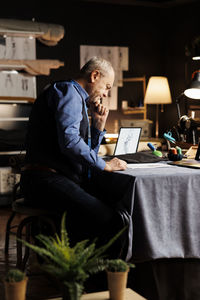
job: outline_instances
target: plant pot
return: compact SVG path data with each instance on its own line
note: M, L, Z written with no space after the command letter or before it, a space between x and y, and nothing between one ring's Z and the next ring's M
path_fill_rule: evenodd
M108 287L109 295L111 300L124 300L126 286L127 286L128 271L124 272L111 272L107 271L107 275Z
M4 281L5 293L5 300L25 300L26 298L26 293L27 283L28 277L25 277L25 279L19 282L10 282Z
M83 292L83 286L80 285L75 283L73 283L68 285L63 285L63 296L62 300L80 300L81 297Z

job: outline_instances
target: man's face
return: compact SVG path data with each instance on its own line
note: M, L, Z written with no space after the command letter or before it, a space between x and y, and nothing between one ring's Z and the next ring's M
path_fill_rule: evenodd
M108 93L111 89L113 85L114 79L114 72L109 72L111 73L104 75L106 76L102 76L99 71L93 71L91 74L91 81L88 86L88 90L87 91L90 97L89 102L90 103L101 103L101 102L103 98L108 96Z

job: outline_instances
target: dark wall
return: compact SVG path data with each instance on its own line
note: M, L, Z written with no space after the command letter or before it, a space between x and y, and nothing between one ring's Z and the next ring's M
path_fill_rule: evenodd
M37 81L38 94L49 81L73 77L79 69L79 49L80 45L99 45L122 46L129 47L129 71L124 72L124 77L142 76L146 75L147 83L150 76L167 76L169 80L173 101L184 89L190 78L192 70L199 68L198 63L191 63L190 58L186 57L184 49L186 44L195 36L199 34L199 4L188 5L175 8L156 8L103 4L81 3L76 1L64 7L53 5L52 7L44 8L40 7L36 2L23 7L19 5L5 8L1 13L0 18L12 18L30 20L33 18L38 22L57 23L63 25L66 31L64 38L54 47L45 46L37 41L37 58L43 58L58 59L65 62L65 66L56 70L52 70L50 76L38 76ZM172 105L166 105L163 112L159 115L160 125L160 137L167 130L177 123L176 106L174 102ZM122 89L119 87L119 96L118 111L111 111L107 125L108 130L112 131L112 127L115 119L124 118L120 108L123 95ZM148 118L155 121L155 109L154 105L148 105ZM131 101L134 96L130 86L128 92Z
M199 23L199 19L198 15L199 11L199 4L194 4L192 5L188 5L171 9L165 10L167 30L167 34L165 42L164 52L165 70L166 76L168 77L172 95L173 101L183 92L190 82L193 71L199 69L200 64L197 60L196 62L192 61L191 56L189 58L185 53L185 49L186 45L190 45L195 36L200 36ZM160 119L161 123L160 125L163 130L168 127L171 128L177 121L177 112L175 103L172 105L167 106L166 113L162 115ZM180 105L181 107L181 114L186 114L185 105L191 101L187 98L182 97Z

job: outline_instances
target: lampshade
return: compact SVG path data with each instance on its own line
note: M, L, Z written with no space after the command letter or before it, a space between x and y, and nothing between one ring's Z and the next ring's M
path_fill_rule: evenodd
M166 77L158 76L154 76L150 77L147 87L146 93L145 94L144 103L149 104L167 104L172 103L172 100L168 82L168 80Z
M189 98L196 99L200 99L200 70L194 72L192 77L193 77L189 87L184 91L184 94Z
M168 80L166 77L158 76L154 76L150 77L144 99L144 103L147 104L156 104L156 119L155 136L158 137L159 135L158 112L159 103L160 104L167 104L172 103L172 100L168 82Z

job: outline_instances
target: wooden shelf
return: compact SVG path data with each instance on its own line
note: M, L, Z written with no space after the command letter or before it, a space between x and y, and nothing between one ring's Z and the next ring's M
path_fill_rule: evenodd
M17 103L15 104L22 102L20 103L24 103L28 102L33 103L35 100L35 98L27 97L19 97L21 96L17 97L5 96L0 96L0 103Z
M133 82L144 81L145 77L146 76L141 76L143 77L137 77L125 78L124 77L123 82Z
M27 38L28 37L36 37L34 38L40 37L45 33L40 31L39 32L35 31L25 31L17 30L13 30L5 29L7 30L0 29L0 35L3 36L21 37Z
M126 115L131 114L139 114L143 113L141 114L146 114L146 107L136 107L134 108L129 108L125 110L123 110L123 114L128 114Z
M129 115L130 114L143 114L143 119L146 119L147 112L146 110L146 106L145 103L143 107L139 107L129 108L125 110L122 110L123 114ZM125 78L124 77L123 82L141 82L143 85L143 97L145 96L146 88L146 77L144 76L140 76L142 77L135 77Z

